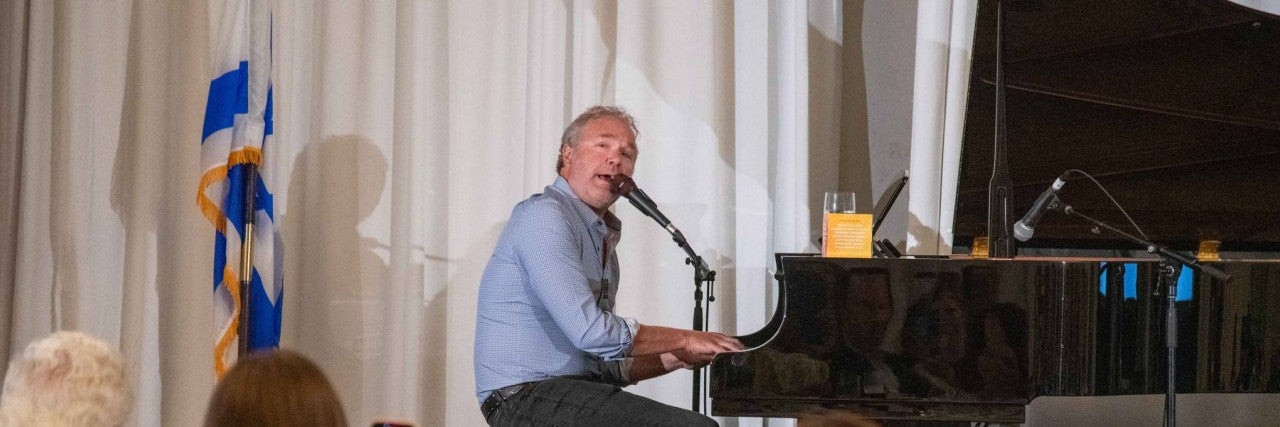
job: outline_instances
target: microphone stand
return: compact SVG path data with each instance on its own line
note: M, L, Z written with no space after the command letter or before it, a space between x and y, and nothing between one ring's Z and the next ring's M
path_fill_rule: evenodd
M709 302L715 302L714 291L714 283L716 272L710 269L701 257L694 251L680 231L671 227L673 239L688 255L684 263L694 266L694 292L693 331L706 331L706 314L709 309ZM701 413L702 391L704 372L702 368L693 369L692 396L691 410ZM706 298L708 306L704 308L702 304L703 297L702 284L707 283L707 291Z
M995 93L992 172L988 185L988 212L987 231L989 238L990 258L1008 259L1016 257L1017 251L1012 234L1014 220L1009 213L1012 184L1007 145L1006 80L1004 52L1005 46L1005 15L1006 1L996 1Z
M1176 356L1178 323L1176 302L1177 284L1182 268L1186 266L1225 282L1230 281L1230 276L1221 270L1211 266L1201 264L1195 259L1144 239L1134 236L1091 217L1080 213L1062 202L1056 196L1048 208L1060 211L1068 215L1075 215L1094 225L1098 228L1105 229L1135 243L1144 246L1147 252L1157 255L1160 259L1159 264L1161 279L1166 290L1167 311L1166 316L1167 380L1164 408L1164 426L1174 427L1176 423Z

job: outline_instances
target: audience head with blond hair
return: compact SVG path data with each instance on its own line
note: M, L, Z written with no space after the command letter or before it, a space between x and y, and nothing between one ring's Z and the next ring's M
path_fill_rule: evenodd
M291 350L279 349L252 354L238 361L219 383L210 401L205 418L205 427L238 426L346 426L346 419L339 399L322 371L307 358Z
M124 358L117 350L101 340L80 332L60 331L29 345L20 357L12 361L4 381L3 396L0 400L0 426L40 425L45 426L118 426L124 423L131 407L133 397L126 378Z

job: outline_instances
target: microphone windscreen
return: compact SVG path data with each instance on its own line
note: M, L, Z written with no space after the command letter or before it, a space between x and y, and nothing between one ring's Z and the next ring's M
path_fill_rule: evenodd
M632 191L636 189L636 184L632 178L624 174L614 174L610 179L610 188L613 193L619 196L625 197L629 196Z

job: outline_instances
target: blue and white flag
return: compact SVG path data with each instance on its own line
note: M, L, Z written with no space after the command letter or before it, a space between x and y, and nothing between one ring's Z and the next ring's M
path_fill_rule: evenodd
M210 4L214 45L211 78L202 134L201 163L203 169L197 196L198 207L216 230L213 266L213 308L218 335L214 347L214 369L219 378L235 363L240 342L245 339L250 350L277 347L280 339L283 278L283 253L274 215L272 162L263 160L273 147L270 29L270 2L263 0L227 0ZM242 243L245 231L245 191L253 191L255 204L251 243L252 267L249 311L251 320L244 337L239 336ZM246 179L245 169L256 170L257 179ZM245 188L251 182L255 188Z

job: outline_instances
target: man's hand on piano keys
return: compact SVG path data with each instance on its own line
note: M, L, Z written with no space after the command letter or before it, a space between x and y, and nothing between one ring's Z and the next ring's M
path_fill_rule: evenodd
M734 351L739 351L744 348L743 344L735 338L717 332L687 331L683 344L682 349L687 352L697 354L704 354L712 356L721 352Z
M702 354L692 353L682 350L662 354L661 359L665 368L669 371L673 371L677 369L697 369L706 366L714 358L714 354Z

